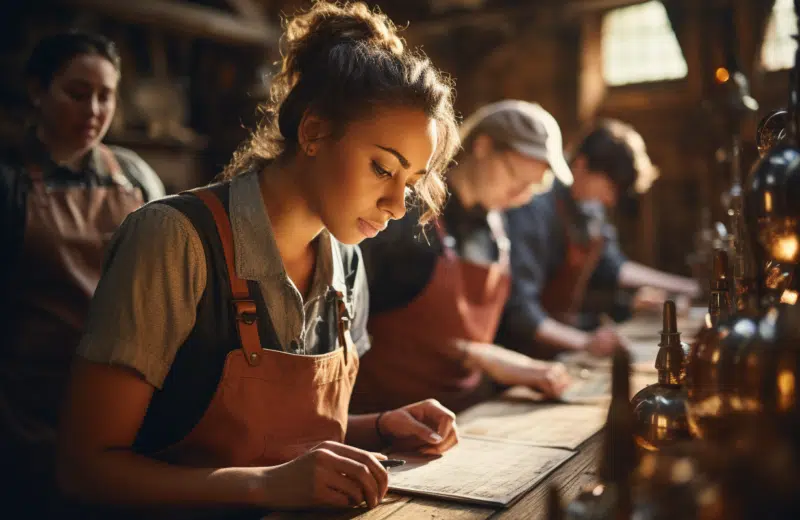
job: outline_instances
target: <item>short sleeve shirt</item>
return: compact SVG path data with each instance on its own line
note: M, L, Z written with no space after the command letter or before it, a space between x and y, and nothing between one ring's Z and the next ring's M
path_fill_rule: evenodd
M141 208L128 217L116 234L109 249L103 274L91 306L86 331L77 354L90 361L122 365L134 369L156 388L161 388L177 352L195 326L197 311L208 277L203 244L195 227L179 209L157 201ZM347 287L339 243L325 230L316 239L317 259L309 296L305 301L287 275L276 244L256 173L245 173L231 180L228 205L233 235L236 274L241 278L255 282L265 302L282 351L301 355L316 355L331 347L317 335L320 322L330 316L324 296L330 287L344 293ZM352 338L360 355L369 349L366 321L369 307L366 274L359 260L352 286Z

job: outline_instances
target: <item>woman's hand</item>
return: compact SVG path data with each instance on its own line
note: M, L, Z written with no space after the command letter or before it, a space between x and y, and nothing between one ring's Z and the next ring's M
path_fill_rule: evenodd
M267 508L282 509L325 507L355 507L365 502L372 509L380 504L388 490L388 474L378 460L387 458L383 455L369 452L335 442L329 441L320 444L305 454L285 464L264 470L260 485L264 496L263 506Z
M531 376L531 380L528 386L539 391L546 397L552 399L559 399L563 393L572 383L572 379L563 363L553 362L546 362L542 361L543 367L534 370Z
M379 416L377 427L382 436L389 438L391 442L391 449L397 451L417 451L424 454L433 455L439 455L450 449L458 443L458 437L455 425L455 414L433 399L429 399L386 412Z
M497 345L471 342L459 342L460 347L465 350L466 363L479 368L495 381L503 385L511 386L518 385L526 386L542 392L547 398L558 398L571 382L571 378L563 364L533 359L527 356Z

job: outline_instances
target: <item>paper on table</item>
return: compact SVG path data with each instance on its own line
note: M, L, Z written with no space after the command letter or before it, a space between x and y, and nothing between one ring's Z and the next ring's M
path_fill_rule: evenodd
M396 492L422 495L472 503L508 507L574 454L570 451L536 446L526 443L482 438L464 435L456 447L437 458L399 454L395 455L406 460L406 465L389 470L389 489Z
M560 401L567 403L582 404L597 404L606 406L610 403L611 391L611 378L610 369L600 369L591 371L586 369L576 371L572 370L573 381L562 394ZM630 383L631 397L645 387L657 382L657 378L654 372L635 372L631 374Z
M601 429L605 422L607 411L605 407L592 405L554 404L509 400L505 399L486 402L471 408L459 415L457 420L461 433L468 435L513 440L545 447L575 449Z
M659 338L653 338L652 340L642 341L633 341L629 343L629 351L631 355L632 369L636 372L655 372L654 364L659 348L658 344ZM592 369L603 368L608 368L610 371L611 359L607 357L603 358L594 356L585 351L571 353L560 355L558 360L569 366L592 368Z

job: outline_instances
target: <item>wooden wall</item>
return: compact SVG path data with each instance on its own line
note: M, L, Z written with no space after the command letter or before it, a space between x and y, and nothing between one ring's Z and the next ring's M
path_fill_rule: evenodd
M753 94L761 104L760 114L743 124L745 172L755 158L754 137L756 121L768 110L786 105L788 74L760 72L757 63L765 22L773 0L665 0L690 71L683 80L607 89L603 82L600 40L602 16L609 8L637 2L633 0L487 0L480 11L433 12L430 0L373 0L399 24L411 21L404 35L412 45L421 45L435 63L456 78L458 110L466 115L484 103L504 98L518 98L539 102L559 120L567 141L575 137L583 124L597 116L611 116L630 122L640 131L662 176L642 200L638 215L618 218L624 249L633 258L673 272L689 273L686 258L692 248L692 235L697 231L701 208L711 206L714 219L725 220L719 195L727 186L726 169L714 159L716 150L725 143L726 128L710 108L720 99L712 77L716 68L725 64L721 10L733 4L739 33L738 52L742 68L751 80ZM0 133L13 136L23 116L24 87L19 81L23 60L36 38L62 27L77 26L105 32L119 43L124 61L121 111L109 140L132 147L152 162L173 191L206 181L216 174L256 120L255 107L265 97L261 77L277 57L274 40L279 14L310 3L302 0L207 0L188 2L153 0L67 0L61 1L17 3L14 12L4 12L0 63L6 72L0 80ZM197 137L189 142L163 137L153 139L128 99L137 86L159 74L182 93L185 111L176 118ZM195 7L201 17L209 8L223 15L212 25L172 12L173 19L146 18L148 6L167 3ZM264 18L243 12L257 5ZM119 7L124 4L139 6L139 10Z
M714 81L714 71L725 64L722 10L733 4L738 34L738 55L743 70L750 79L753 96L762 104L759 113L742 124L744 145L743 170L746 174L756 157L754 139L757 120L771 109L787 105L788 73L764 73L757 64L771 0L669 0L666 3L689 69L687 78L675 81L607 88L602 80L601 21L609 5L622 5L626 1L566 1L559 4L530 1L529 5L506 10L505 15L477 27L447 27L445 23L433 24L445 40L459 36L468 43L478 38L489 44L448 54L448 44L439 44L424 20L418 33L410 27L410 41L423 44L439 65L455 74L458 88L458 108L466 114L486 102L508 97L538 101L559 120L567 142L576 136L583 125L595 117L614 117L631 123L644 137L651 157L661 171L661 177L641 200L638 215L617 216L624 250L633 258L660 268L683 274L691 273L686 259L693 247L693 234L699 229L701 209L710 206L713 219L727 222L721 203L721 193L728 188L728 167L716 160L717 149L727 143L728 130L723 125L718 108L721 93Z

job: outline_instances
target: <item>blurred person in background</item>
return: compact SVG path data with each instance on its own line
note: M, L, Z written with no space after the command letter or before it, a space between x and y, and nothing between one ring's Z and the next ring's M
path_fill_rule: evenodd
M549 397L558 397L570 381L562 364L535 360L493 343L498 321L507 299L511 282L508 241L502 210L526 204L535 193L549 188L554 175L563 186L573 181L563 153L560 129L554 118L539 105L523 101L505 100L485 106L466 119L461 128L463 148L455 167L448 171L447 180L450 197L441 216L424 232L418 225L418 211L412 210L402 219L391 223L384 233L361 244L369 281L371 310L368 326L373 348L364 356L351 407L355 410L372 411L413 402L424 396L431 396L457 411L490 396L502 386L523 385L537 389Z
M609 355L618 345L624 345L626 340L602 319L606 315L620 320L630 316L632 308L651 309L662 304L668 293L693 297L699 293L698 283L691 279L662 272L629 260L620 250L616 230L608 218L609 212L648 190L658 174L647 153L643 139L630 125L614 120L597 122L583 137L570 157L570 166L574 179L572 186L556 181L551 191L535 197L530 203L507 212L511 242L512 288L497 340L536 357L551 358L563 352L584 350L599 356ZM637 289L631 302L619 302L620 289Z
M121 60L113 43L98 34L71 32L51 36L38 43L27 61L25 78L36 117L21 146L6 146L0 156L0 315L3 339L0 351L0 448L5 474L15 476L3 487L2 496L26 504L28 514L33 514L52 488L55 439L58 415L73 354L83 331L89 304L100 277L104 252L109 239L127 215L147 201L164 196L163 185L151 168L132 151L102 144L115 112Z

